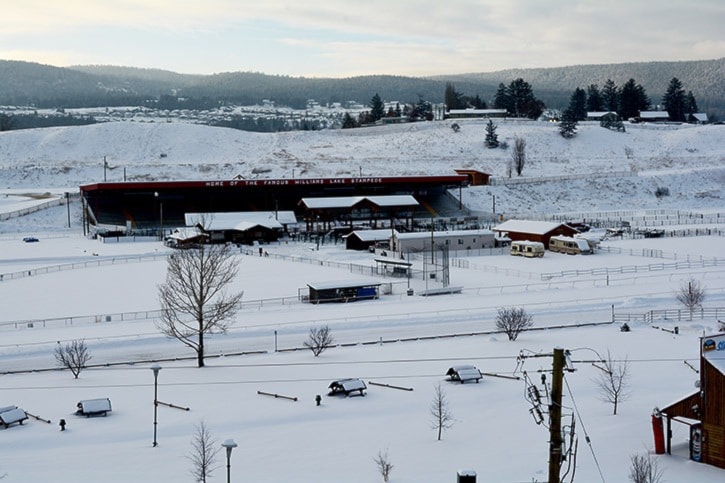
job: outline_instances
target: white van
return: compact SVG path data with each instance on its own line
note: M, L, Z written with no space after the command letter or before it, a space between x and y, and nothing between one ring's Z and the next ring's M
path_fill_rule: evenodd
M510 248L510 254L515 256L534 257L543 257L545 252L544 243L525 240L520 240L518 241L512 241Z
M562 236L551 236L549 243L549 250L553 252L559 252L573 255L580 254L591 254L592 250L586 239Z

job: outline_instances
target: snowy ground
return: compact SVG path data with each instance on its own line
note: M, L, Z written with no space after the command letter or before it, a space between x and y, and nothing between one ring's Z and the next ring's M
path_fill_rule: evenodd
M479 481L512 482L546 481L549 432L531 419L523 381L485 375L480 384L453 384L443 376L451 365L471 363L486 373L524 377L524 370L535 384L551 364L551 357L526 358L521 367L518 355L549 354L556 346L572 350L577 371L566 375L564 398L568 425L574 413L579 441L575 481L627 482L630 455L654 451L650 417L654 407L667 405L692 392L697 375L685 362L697 363L699 336L716 330L717 320L668 320L657 324L666 328L679 327L679 335L640 324L623 334L616 324L525 332L515 343L496 333L414 341L401 339L493 331L497 307L522 306L534 316L535 327L610 321L612 315L678 308L674 295L683 281L695 276L707 289L706 307L725 307L725 244L719 236L611 241L606 245L676 255L678 260L718 260L718 266L658 270L645 268L673 260L602 252L587 257L552 254L533 260L503 255L468 258L469 269L452 268L451 284L465 287L460 295L432 297L406 296L407 281L395 280L392 294L367 303L309 305L296 301L297 291L309 282L356 278L349 270L282 260L286 255L371 265L372 254L344 252L340 247L282 243L266 247L271 257L241 255L241 273L233 288L244 291L245 306L229 334L211 338L206 369L195 368L184 346L159 336L152 320L117 321L118 314L157 310L156 286L166 275L161 243L105 244L81 236L77 202L73 202L70 229L65 205L0 222L0 304L0 366L3 371L30 371L2 375L0 406L17 405L52 422L33 421L1 430L0 475L8 482L147 481L192 481L188 456L196 425L204 421L218 442L232 437L240 445L232 454L232 481L381 482L372 458L387 448L394 466L391 483L455 481L458 469L475 469ZM688 427L673 424L673 455L655 457L667 482L720 482L725 471L688 460ZM723 138L704 135L695 141L708 155L672 154L672 167L683 171L682 192L695 193L700 184L722 172ZM618 359L629 359L631 394L613 417L611 405L600 401L593 380L599 371L588 362L609 351ZM56 344L84 337L98 366L84 370L76 381L67 371L41 371L55 366L52 353ZM8 162L8 144L2 132L0 158L5 160L0 175L14 210L19 192L39 186L33 170ZM328 383L343 376L412 388L412 392L370 385L366 398L328 398ZM443 385L455 423L437 442L428 410L438 382ZM160 400L189 408L189 412L160 405L158 412L158 447L153 448L153 376L147 363L103 367L107 363L163 359L158 388ZM81 128L54 139L54 156L74 159L80 150L101 144ZM340 347L330 348L317 358L300 348L310 328L328 323ZM640 266L635 273L542 280L540 274L569 269ZM50 160L41 170L43 179L55 172L53 187L34 190L63 193L76 184L97 181L78 174L74 165L66 178ZM107 417L86 419L73 415L78 400L109 396L114 409ZM614 195L603 189L588 198L629 208L655 197L626 190ZM723 183L709 196L688 195L682 199L682 209L722 209ZM259 146L284 145L302 154L305 132L260 138ZM581 172L611 161L595 142L590 155L581 147ZM642 151L659 149L655 144L680 146L676 136L705 131L687 127L651 142ZM344 133L307 133L309 150L336 142ZM220 452L212 481L225 481L225 458ZM198 171L166 168L170 176L194 178ZM138 136L126 139L128 159L133 158ZM437 156L444 143L430 144L425 160ZM258 391L298 397L293 401L259 395ZM709 170L707 177L695 179L693 164ZM423 280L412 280L415 293L425 288ZM40 238L36 244L21 241L28 234ZM67 431L58 431L60 418L67 420ZM671 191L676 186L677 177L667 177ZM562 201L559 210L576 209ZM236 352L264 351L239 357ZM440 138L454 136L442 128ZM320 408L313 400L322 394ZM552 134L551 145L561 142Z

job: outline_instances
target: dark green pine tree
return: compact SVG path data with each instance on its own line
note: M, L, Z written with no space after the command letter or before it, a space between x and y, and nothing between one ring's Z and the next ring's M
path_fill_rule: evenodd
M662 100L663 105L669 116L671 121L681 122L685 121L686 107L686 95L681 82L678 78L673 77L670 82Z
M692 92L693 91L688 91L688 95L687 93L685 104L686 102L686 112L687 114L691 114L698 113L699 109L695 98Z
M486 102L482 100L478 94L471 100L471 102L474 108L479 109L487 109L487 105Z
M486 133L484 143L486 147L491 149L493 148L497 148L499 145L498 137L496 133L497 126L489 119L485 129Z
M355 119L348 113L346 112L344 116L343 117L342 125L342 129L346 129L353 128L357 127L357 123Z
M602 90L602 110L613 112L618 112L619 106L619 91L615 83L611 79L607 79L607 80Z
M577 126L577 121L576 117L574 113L571 109L566 109L562 114L559 127L559 132L561 136L567 139L573 138L576 134Z
M447 110L456 109L462 109L466 107L463 101L463 95L455 90L454 86L451 82L447 82L444 95L444 100Z
M370 101L369 106L371 108L371 112L370 112L373 122L377 121L383 118L385 114L384 105L379 95L376 93Z
M620 102L618 114L624 119L628 119L639 115L640 111L648 110L650 106L650 102L643 87L635 82L634 79L629 79L622 87L620 94Z
M500 83L494 98L494 102L493 107L496 109L505 109L509 112L511 112L510 107L511 106L506 86L502 83Z
M599 112L603 111L603 101L602 96L597 85L592 83L587 89L587 97L586 108L588 112Z
M571 111L577 121L581 121L586 120L587 116L587 99L586 92L580 88L576 88L574 92L571 97L569 105L568 110Z

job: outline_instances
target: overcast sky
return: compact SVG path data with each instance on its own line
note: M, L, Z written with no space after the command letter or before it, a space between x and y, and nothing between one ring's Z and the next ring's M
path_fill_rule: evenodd
M105 64L164 69L182 73L206 74L235 71L250 71L293 76L338 77L373 74L416 76L494 71L503 69L648 61L716 59L725 56L725 1L719 0L243 0L25 0L3 2L0 35L0 59L29 61L60 66L83 64Z

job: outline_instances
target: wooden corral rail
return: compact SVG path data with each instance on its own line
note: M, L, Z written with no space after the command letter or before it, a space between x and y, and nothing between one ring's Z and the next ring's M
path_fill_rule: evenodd
M283 395L274 393L270 393L257 390L257 394L262 395L283 399L294 401L298 401L298 398L296 397Z
M381 383L374 382L372 381L368 381L368 384L376 386L384 387L402 390L407 391L413 391L413 388L399 386Z
M639 273L668 270L684 270L696 268L701 268L716 267L725 265L725 260L713 259L702 259L704 260L687 261L641 265L632 265L613 268L607 267L584 270L570 270L558 272L542 273L541 280L550 280L554 278L558 278L580 276L607 276L611 274L618 274Z

